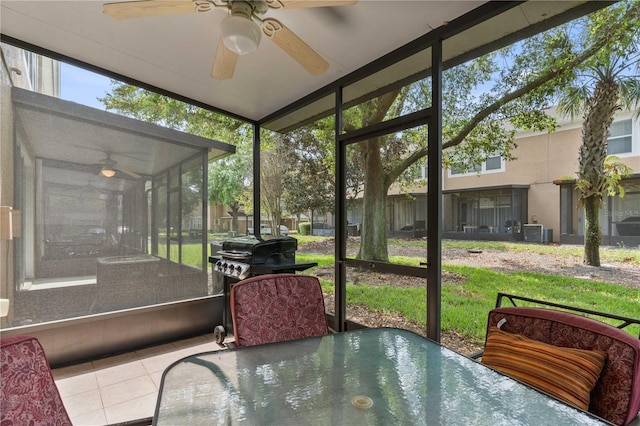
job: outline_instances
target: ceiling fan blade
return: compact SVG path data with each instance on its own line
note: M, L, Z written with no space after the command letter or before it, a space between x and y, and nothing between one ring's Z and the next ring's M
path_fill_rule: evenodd
M191 0L143 0L141 1L133 1L114 3L105 3L103 6L103 13L117 19L127 19L154 16L158 16L196 12L196 7Z
M322 57L288 28L278 21L272 18L266 18L262 23L262 31L267 36L312 75L319 75L324 73L328 69L329 65Z
M237 61L238 55L226 47L221 37L219 41L215 58L211 74L213 78L221 80L228 79L233 76Z
M142 177L142 176L130 170L124 169L119 167L115 167L115 169L124 173L132 177L137 179Z
M282 3L284 9L306 8L325 7L352 5L357 3L357 0L279 0L280 3Z

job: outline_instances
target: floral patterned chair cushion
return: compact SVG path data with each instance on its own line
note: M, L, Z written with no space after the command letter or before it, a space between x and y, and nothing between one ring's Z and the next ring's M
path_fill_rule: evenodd
M246 346L297 339L328 334L328 326L325 313L324 300L319 280L312 276L289 274L272 274L248 278L234 285L231 290L231 310L236 346Z
M602 373L591 394L589 411L617 425L627 425L637 416L640 409L640 340L627 332L599 321L574 314L545 308L510 307L494 308L489 314L487 329L494 326L504 319L501 330L511 333L516 333L541 342L557 346L587 350L598 350L605 351L607 355Z
M0 422L1 426L20 425L72 425L53 378L47 358L39 341L35 338L28 336L3 336L0 341Z

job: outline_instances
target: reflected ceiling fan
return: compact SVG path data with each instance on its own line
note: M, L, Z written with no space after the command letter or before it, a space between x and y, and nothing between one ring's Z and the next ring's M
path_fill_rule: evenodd
M232 78L238 57L253 52L258 48L263 33L312 75L321 75L328 69L329 65L322 57L287 27L276 19L263 17L271 9L285 9L339 6L355 4L358 0L139 0L104 4L103 10L105 14L117 19L125 19L209 11L215 7L227 9L229 16L222 21L221 34L211 74L213 78L221 80Z
M110 153L106 153L106 158L94 165L101 168L99 174L105 177L109 178L115 176L117 170L128 175L134 178L140 178L142 176L132 171L118 166L118 162L112 159Z
M83 196L89 198L105 199L109 197L113 192L106 189L101 189L90 183L80 187L75 187L74 190L78 195Z

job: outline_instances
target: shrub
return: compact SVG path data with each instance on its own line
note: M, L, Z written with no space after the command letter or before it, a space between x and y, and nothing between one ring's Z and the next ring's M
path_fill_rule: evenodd
M310 235L311 233L311 224L308 222L302 222L298 224L298 229L301 235Z

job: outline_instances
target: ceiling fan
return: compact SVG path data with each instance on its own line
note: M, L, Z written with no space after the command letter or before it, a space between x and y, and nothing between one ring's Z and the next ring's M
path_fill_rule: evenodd
M106 153L106 158L95 164L95 166L100 167L99 175L109 178L115 176L117 170L128 175L134 178L140 178L142 176L132 171L118 166L118 162L112 159L110 153Z
M358 0L143 0L139 1L129 1L103 4L103 13L117 19L125 19L209 11L215 7L227 9L229 15L222 23L221 28L222 34L219 40L211 74L213 78L221 80L232 78L238 57L257 50L261 37L261 33L265 35L312 75L321 75L328 69L329 65L323 58L293 32L278 20L263 16L271 9L288 9L339 6L355 4Z
M84 196L93 198L97 198L104 199L113 192L105 189L101 189L97 187L89 182L89 183L83 186L76 188L76 191Z

